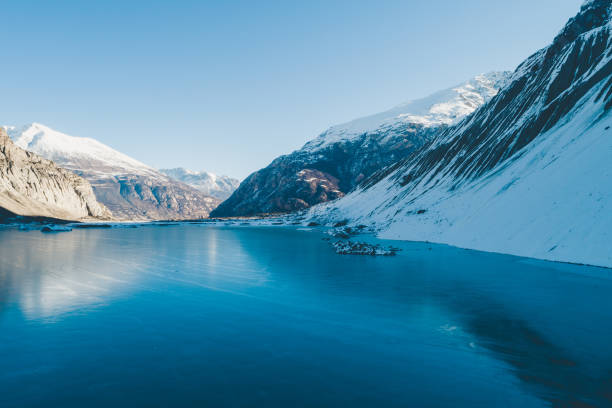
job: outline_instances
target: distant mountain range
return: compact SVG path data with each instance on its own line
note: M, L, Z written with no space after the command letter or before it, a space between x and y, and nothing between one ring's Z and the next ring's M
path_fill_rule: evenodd
M54 130L41 124L35 123L21 127L4 127L16 145L25 150L33 152L81 176L89 181L98 200L106 206L116 218L132 220L168 219L190 219L207 217L210 211L218 205L220 200L166 175L152 168L91 138L75 137Z
M96 200L90 184L84 179L33 153L25 151L11 141L4 129L0 128L0 222L17 216L44 217L72 220L95 219L111 219L111 213Z
M406 157L435 137L440 131L456 123L492 98L506 82L510 72L494 72L478 76L464 83L436 93L426 98L406 103L384 112L332 127L300 149L288 155L279 157L267 167L252 174L243 181L233 195L212 212L212 216L237 216L297 211L324 202L342 197L375 172Z
M608 0L589 0L583 4L579 13L568 22L552 43L525 60L510 77L497 95L460 123L440 132L413 154L365 180L355 191L338 201L313 208L308 215L310 220L331 224L341 221L372 226L384 238L438 242L463 247L554 260L612 267L612 114L612 2Z
M170 169L161 169L160 172L195 188L207 195L223 200L227 199L237 188L241 184L239 180L226 176L219 176L209 172L203 171L198 172L182 168L174 168Z

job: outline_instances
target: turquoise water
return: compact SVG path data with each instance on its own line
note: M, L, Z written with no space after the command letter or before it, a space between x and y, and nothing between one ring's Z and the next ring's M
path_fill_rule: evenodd
M79 230L56 234L9 230L0 230L0 407L184 406L277 407L364 406L391 407L612 406L612 277L609 270L543 262L419 243L406 243L398 257L337 256L318 232L276 228L181 225L131 229Z

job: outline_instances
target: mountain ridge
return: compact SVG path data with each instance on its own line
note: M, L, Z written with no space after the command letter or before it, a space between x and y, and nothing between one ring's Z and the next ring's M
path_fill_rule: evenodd
M612 32L610 0L586 2L578 14L569 21L549 46L540 50L519 65L506 86L493 98L456 126L442 132L415 154L376 174L352 193L334 203L313 208L309 215L320 222L332 223L342 220L369 225L385 238L438 242L468 248L559 261L612 266L612 253L608 250L612 225L612 166L609 159L612 148Z
M195 171L180 167L175 168L163 169L158 170L168 176L191 186L201 191L205 194L221 200L227 199L237 188L240 183L239 180L223 175L219 175L205 171Z
M297 211L324 202L340 198L378 170L408 156L427 142L441 129L453 124L470 113L497 93L498 88L504 84L509 72L493 72L478 76L454 87L439 92L425 98L402 104L386 111L332 127L294 152L277 158L269 166L253 173L245 179L231 196L212 212L210 216L235 216Z
M14 144L4 129L0 127L0 207L4 210L3 218L10 214L28 217L45 217L77 221L85 219L111 219L112 215L105 206L101 205L95 198L91 185L84 179L33 153L24 150Z
M34 123L21 127L5 127L16 144L26 150L32 151L85 178L90 182L97 198L109 208L116 217L124 220L197 219L207 217L211 210L219 204L220 200L209 196L190 186L167 176L155 169L112 148L94 139L71 136L57 131L39 123Z

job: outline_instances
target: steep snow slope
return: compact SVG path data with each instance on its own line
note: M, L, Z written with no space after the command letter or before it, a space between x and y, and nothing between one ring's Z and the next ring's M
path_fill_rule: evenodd
M612 125L612 31L610 1L593 0L584 4L579 14L570 20L551 45L535 54L519 66L508 84L498 95L459 125L443 132L411 158L398 163L373 177L358 190L333 204L312 209L312 215L319 220L349 219L353 222L372 224L387 238L440 242L470 248L553 260L592 264L612 267Z
M171 169L160 169L159 171L164 174L191 186L197 189L207 195L223 200L227 199L238 187L240 183L239 180L225 176L219 176L209 172L203 171L198 172L182 168L175 168Z
M211 215L216 216L232 216L276 212L287 212L304 209L312 205L342 197L359 183L380 169L408 156L424 144L443 128L455 123L491 98L506 81L509 73L494 72L478 76L471 80L423 99L407 103L387 111L331 128L293 153L277 158L269 166L250 175L229 199L220 205Z
M216 207L221 200L209 196L185 184L171 178L148 166L93 139L76 137L61 133L41 124L35 123L22 127L5 127L9 135L19 147L38 154L86 178L92 185L97 199L108 207L116 217L127 219L186 219L206 217L212 209Z
M105 207L97 202L90 185L86 180L70 172L59 167L55 163L44 159L35 154L22 150L11 141L4 129L0 128L0 219L10 213L23 216L39 216L73 220L92 218L108 219L112 216Z

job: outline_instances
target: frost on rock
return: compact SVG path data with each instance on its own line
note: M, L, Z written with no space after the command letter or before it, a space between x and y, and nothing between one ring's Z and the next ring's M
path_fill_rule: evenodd
M337 238L347 239L353 236L358 235L366 229L366 225L360 225L355 227L347 226L342 226L336 227L330 230L326 231L326 234L332 237Z
M355 242L348 240L350 241L337 241L332 243L332 246L337 254L348 255L356 255L379 256L395 256L399 249L394 247L384 247L379 244L371 244L363 242Z

